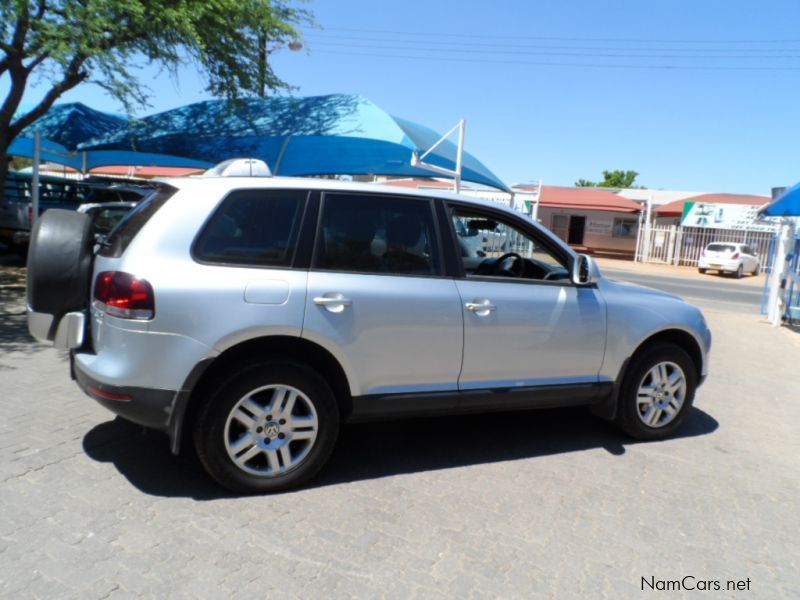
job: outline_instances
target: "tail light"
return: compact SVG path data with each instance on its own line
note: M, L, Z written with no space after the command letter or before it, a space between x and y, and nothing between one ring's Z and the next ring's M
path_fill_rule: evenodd
M100 272L96 278L94 294L94 305L110 315L124 319L147 320L154 318L155 308L154 294L151 284L143 279L138 279L127 272Z
M737 252L730 258L734 259L738 259L740 257L740 253L738 252Z

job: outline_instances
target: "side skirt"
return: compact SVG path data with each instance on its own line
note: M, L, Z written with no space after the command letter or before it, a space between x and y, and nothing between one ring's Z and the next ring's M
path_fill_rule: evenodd
M412 394L386 394L357 396L352 399L353 410L346 422L362 422L366 421L452 414L478 413L602 404L613 396L614 382L590 383L542 386L521 388L509 388Z

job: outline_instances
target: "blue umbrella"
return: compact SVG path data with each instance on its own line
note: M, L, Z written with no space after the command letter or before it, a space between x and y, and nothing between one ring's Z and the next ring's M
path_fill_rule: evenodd
M92 150L109 149L142 151L189 157L213 163L236 157L252 157L264 160L275 174L297 176L340 174L362 175L431 176L431 171L411 166L412 152L425 152L441 137L429 128L390 115L360 95L336 95L296 98L243 99L235 101L215 100L200 102L147 117L114 131L85 142L79 148ZM507 186L483 164L468 153L464 153L461 179L505 190ZM451 170L455 167L457 146L447 140L425 159L427 163Z
M762 215L769 216L776 216L793 217L800 216L800 182L785 191L760 211Z

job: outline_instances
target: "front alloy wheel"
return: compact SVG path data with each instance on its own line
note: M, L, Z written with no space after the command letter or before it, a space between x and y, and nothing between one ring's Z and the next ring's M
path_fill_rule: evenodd
M657 364L647 371L639 386L637 394L637 413L642 422L649 427L658 428L668 425L677 415L680 411L686 398L687 383L685 374L679 365L670 361L665 361Z
M672 343L657 343L638 352L631 361L625 374L619 396L616 423L626 433L637 439L652 440L667 438L677 430L690 412L697 383L698 367L682 348Z

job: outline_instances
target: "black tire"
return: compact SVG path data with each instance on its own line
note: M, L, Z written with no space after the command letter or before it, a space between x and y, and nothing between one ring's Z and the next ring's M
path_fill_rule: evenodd
M734 273L734 278L739 279L741 279L743 274L743 266L740 264L737 269Z
M620 429L632 437L641 440L656 440L670 437L681 425L691 410L697 385L698 376L695 364L686 352L677 345L666 343L659 343L645 349L634 357L627 370L621 387L616 422ZM686 382L686 391L683 403L672 421L660 427L653 427L645 424L640 416L637 398L639 386L643 383L650 369L661 362L670 362L679 366L683 372Z
M33 311L54 315L53 326L48 337L52 340L61 317L68 312L82 310L88 306L94 241L91 229L91 221L86 214L60 209L51 209L44 212L34 226L28 248L27 265L27 302Z
M755 268L753 272L752 273L753 276L758 276L760 273L760 263L757 263Z
M706 273L706 269L704 268L698 268L698 270L700 274L704 274Z
M337 402L328 384L316 371L300 363L276 360L249 364L230 373L209 391L193 423L194 444L200 461L211 476L222 486L237 493L271 493L283 491L302 485L317 475L329 458L337 439L339 427L339 414ZM228 418L241 399L259 388L271 385L291 386L303 393L313 406L316 413L318 426L316 438L304 458L284 473L272 475L266 472L262 475L253 474L239 467L228 454L225 438ZM266 452L262 457L256 456L266 462Z

